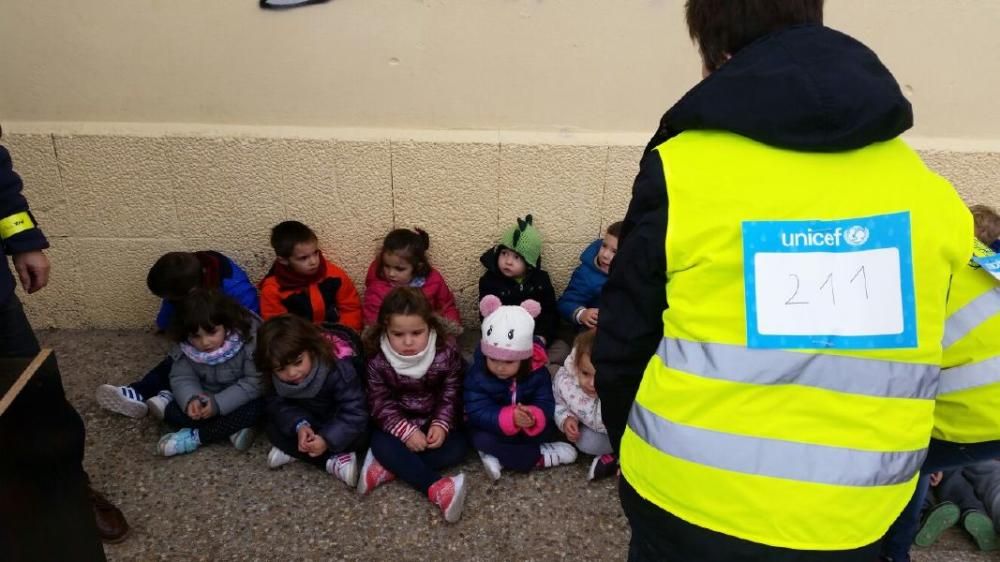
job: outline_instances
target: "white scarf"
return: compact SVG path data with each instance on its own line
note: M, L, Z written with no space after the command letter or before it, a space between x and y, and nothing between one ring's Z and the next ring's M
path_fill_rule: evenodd
M380 340L380 348L394 370L400 375L416 379L422 378L426 373L435 358L436 339L437 335L435 330L431 329L429 334L427 346L423 351L411 356L404 356L397 353L391 346L384 332Z

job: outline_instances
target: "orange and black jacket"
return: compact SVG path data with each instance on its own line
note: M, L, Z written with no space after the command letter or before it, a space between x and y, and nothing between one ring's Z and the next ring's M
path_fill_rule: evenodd
M318 281L304 285L282 285L273 266L260 283L261 316L266 320L274 316L289 313L305 318L316 324L326 322L339 323L360 332L362 325L362 315L360 298L350 277L343 270L324 258L326 272Z

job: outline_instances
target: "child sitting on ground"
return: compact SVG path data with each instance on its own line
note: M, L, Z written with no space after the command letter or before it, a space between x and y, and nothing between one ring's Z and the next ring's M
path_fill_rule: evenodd
M562 367L558 371L553 380L553 390L555 401L554 417L556 424L571 442L582 452L594 456L588 474L588 480L594 480L613 475L617 472L617 465L606 429L602 421L601 408L594 384L595 370L591 360L593 345L596 333L596 329L590 329L576 336L573 348Z
M553 422L554 404L551 377L544 363L535 365L532 361L534 320L540 313L539 303L530 299L517 306L503 306L497 297L488 294L480 303L480 312L485 318L482 325L482 339L465 381L464 396L472 443L478 452L488 475L495 481L499 479L503 468L526 473L536 467L550 467L574 462L577 455L575 448L567 443L555 441L558 435Z
M319 248L317 236L309 227L299 221L285 221L272 228L270 242L276 256L275 262L260 284L262 317L266 320L279 314L291 313L317 324L325 322L338 323L360 332L362 323L360 298L351 279L343 270L326 259Z
M359 493L365 495L376 487L397 477L422 493L440 509L446 521L455 523L461 516L467 491L464 474L442 477L438 471L460 463L468 450L465 438L461 431L461 378L464 365L451 333L433 312L421 290L409 287L399 287L391 290L382 303L376 323L366 330L364 340L369 360L367 369L368 399L372 418L376 426L371 435L371 447L365 459L358 486Z
M930 482L935 491L926 494L924 505L925 513L918 533L914 542L919 546L928 547L935 543L944 531L959 523L982 551L996 550L998 543L998 538L988 512L988 508L977 494L976 484L986 484L990 480L994 481L994 488L1000 480L1000 472L994 472L1000 465L993 461L931 474ZM938 501L936 505L932 496L937 496Z
M407 229L395 229L387 234L379 250L366 275L363 305L364 325L369 326L376 322L380 306L387 294L395 287L406 286L419 288L427 298L434 313L460 327L460 316L452 293L441 274L431 266L427 254L430 242L426 232L418 228L413 230Z
M215 251L199 251L195 252L170 252L160 257L150 269L147 276L147 285L150 291L163 300L155 322L159 330L166 330L175 314L175 304L196 288L216 289L231 297L257 315L260 309L256 287L252 284L244 270L229 258ZM156 419L163 419L164 408L173 400L170 390L169 375L173 360L168 356L147 373L142 379L123 386L103 384L96 389L96 399L99 405L111 411L134 418L140 418L151 412Z
M264 322L258 333L258 343L255 361L260 373L270 373L273 390L266 397L266 430L272 446L267 458L269 468L277 468L296 459L303 460L333 475L352 487L356 485L358 473L357 451L363 451L366 445L368 414L363 382L349 357L337 358L337 348L350 343L331 329L324 330L302 318L292 315L281 315Z
M535 300L541 307L541 312L534 321L535 335L541 337L546 348L553 343L558 324L558 320L554 288L547 272L540 268L542 239L538 231L533 225L533 217L528 214L523 220L518 218L517 223L504 232L498 245L488 250L479 259L486 270L479 280L479 301L492 294L505 306L516 306L526 300ZM557 362L561 362L566 357L560 357Z
M170 352L173 362L170 373L170 384L174 398L165 409L164 422L181 430L163 435L158 444L159 455L168 456L189 453L203 445L229 439L238 450L245 451L252 443L254 426L263 412L260 375L253 360L259 320L231 298L215 290L198 289L182 300L167 333L177 344Z
M559 299L557 304L560 315L579 329L595 328L598 322L598 305L601 291L608 278L610 266L617 252L622 222L618 221L609 226L603 238L594 241L580 255L580 265L576 267L565 290Z

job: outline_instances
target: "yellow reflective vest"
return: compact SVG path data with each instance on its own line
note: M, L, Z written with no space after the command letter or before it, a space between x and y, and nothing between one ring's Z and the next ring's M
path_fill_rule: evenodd
M968 259L972 229L971 216L950 184L927 169L913 150L897 139L844 153L806 153L777 149L725 131L686 131L657 147L663 165L669 204L666 240L667 283L663 341L646 367L621 445L622 474L642 497L692 524L757 543L800 550L846 550L871 544L881 537L911 497L932 431L949 279Z
M938 393L933 436L937 439L960 443L975 443L1000 439L1000 290L994 277L971 261L956 274L952 283L947 309L948 314L943 341L944 348L941 377Z

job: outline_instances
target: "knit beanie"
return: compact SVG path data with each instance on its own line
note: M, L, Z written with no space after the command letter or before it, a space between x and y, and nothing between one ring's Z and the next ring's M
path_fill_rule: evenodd
M500 240L501 245L514 251L523 258L528 265L534 268L539 267L540 262L542 241L540 233L532 224L534 218L529 213L523 220L518 218L516 224L504 232Z
M533 345L534 319L541 312L541 306L537 301L529 299L516 306L503 306L499 298L494 295L486 295L480 303L480 311L484 317L482 328L481 350L486 357L504 361L517 361L531 358L533 354Z

